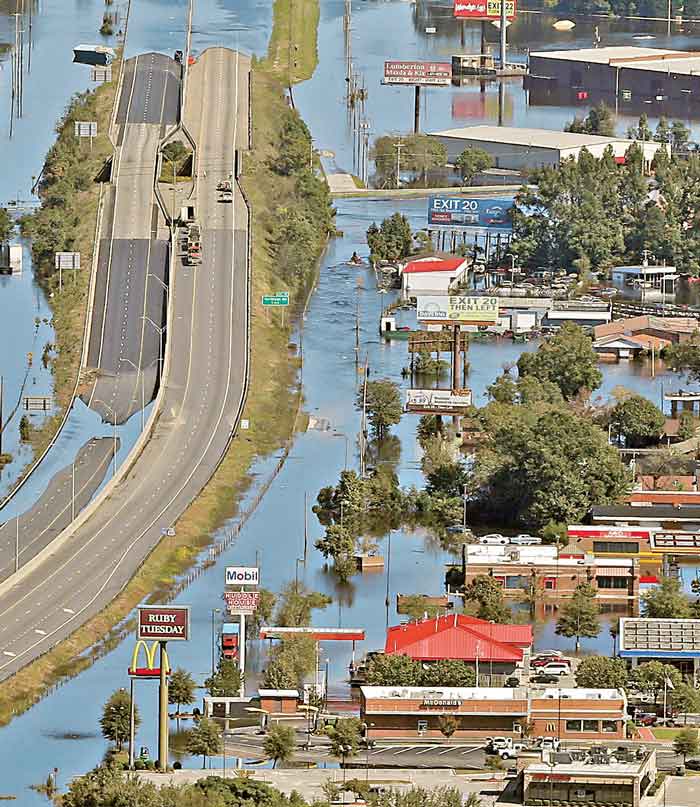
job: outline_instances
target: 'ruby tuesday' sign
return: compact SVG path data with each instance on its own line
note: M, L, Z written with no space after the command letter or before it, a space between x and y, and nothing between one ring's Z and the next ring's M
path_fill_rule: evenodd
M189 640L190 629L189 606L170 606L166 607L154 606L139 607L138 624L138 638L143 640L176 641L184 641Z

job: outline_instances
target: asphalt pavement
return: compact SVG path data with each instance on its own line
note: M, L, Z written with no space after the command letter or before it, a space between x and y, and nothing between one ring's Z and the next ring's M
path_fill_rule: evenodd
M119 446L119 438L91 438L78 452L75 462L59 471L50 481L45 491L30 509L16 519L12 519L0 526L0 581L4 580L14 572L17 553L21 564L26 563L49 544L72 520L74 514L78 514L88 503L103 480L110 467L115 451Z
M107 422L122 423L153 398L157 386L165 336L165 321L169 258L167 231L155 199L154 186L158 145L167 128L178 121L180 97L180 66L172 59L161 54L149 53L132 58L125 63L116 121L116 143L112 181L105 196L86 369L95 380L88 390L82 390L81 398Z
M171 282L172 318L168 344L170 370L164 385L161 411L151 437L120 483L111 489L89 520L61 538L51 555L11 588L0 587L0 679L5 678L52 647L105 607L122 589L146 557L209 480L228 447L239 418L247 384L249 303L248 272L248 210L236 184L233 203L224 204L217 202L216 181L234 171L234 148L248 148L248 89L249 57L221 48L208 49L191 69L185 114L200 151L196 191L203 231L203 264L187 268L177 261Z

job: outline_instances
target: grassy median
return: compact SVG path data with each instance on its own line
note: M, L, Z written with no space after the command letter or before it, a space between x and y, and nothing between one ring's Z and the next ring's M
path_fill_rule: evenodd
M159 544L121 594L107 608L53 650L5 682L0 693L0 724L8 722L61 682L76 675L118 644L135 627L128 618L134 607L144 600L166 600L176 591L178 583L212 540L212 533L238 512L241 498L251 485L251 463L289 443L306 421L300 415L302 396L299 380L300 359L294 346L289 346L290 314L283 325L280 312L267 316L260 304L261 295L272 290L289 289L292 313L302 310L314 283L318 261L327 237L331 206L324 183L292 166L289 174L279 175L279 162L283 149L283 128L292 125L302 153L309 153L305 145L305 128L289 108L284 91L285 79L274 57L254 63L252 88L253 150L245 161L244 190L252 208L253 257L251 382L243 417L250 421L250 429L237 433L227 454L206 488L176 524L176 536ZM316 63L316 25L312 22L318 19L318 0L294 0L294 18L299 20L297 59L311 74ZM317 222L316 228L304 233L310 249L303 272L298 272L298 261L284 250L284 234L278 230L279 208L287 203L298 215L295 221ZM275 0L275 22L269 53L283 49L284 36L280 33L290 15L290 0Z

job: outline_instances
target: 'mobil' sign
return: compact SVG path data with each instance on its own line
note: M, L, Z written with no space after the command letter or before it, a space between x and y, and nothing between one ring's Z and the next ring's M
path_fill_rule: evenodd
M139 607L138 628L138 639L147 640L172 641L189 640L190 628L190 606L170 606L166 607L154 606Z

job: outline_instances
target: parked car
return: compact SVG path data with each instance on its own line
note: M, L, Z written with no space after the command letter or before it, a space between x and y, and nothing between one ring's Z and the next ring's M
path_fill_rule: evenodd
M559 676L549 673L540 673L542 672L532 675L531 675L529 679L531 683L544 684L555 684L559 682Z
M541 672L561 676L570 674L571 670L568 662L560 661L553 661L541 667Z
M520 683L520 679L516 676L509 676L505 681L505 687L518 687Z
M505 545L509 543L508 538L500 534L488 534L477 537L477 543L484 545Z
M696 771L700 771L700 758L694 758L685 760L685 768L689 770Z
M549 663L558 662L562 662L562 657L558 656L550 655L539 655L531 660L531 666L534 668L538 668L543 667Z
M510 543L517 545L523 546L527 546L538 545L542 543L541 538L527 534L520 534L510 538Z
M523 750L524 746L522 743L514 742L512 738L508 737L495 737L487 739L486 753L496 755L505 760L515 758L519 752Z
M658 720L658 715L651 713L638 713L635 718L635 722L639 725L644 726L652 726L656 724Z
M559 751L561 744L560 740L553 737L546 736L541 738L537 741L537 748L543 751L550 751L555 752Z

